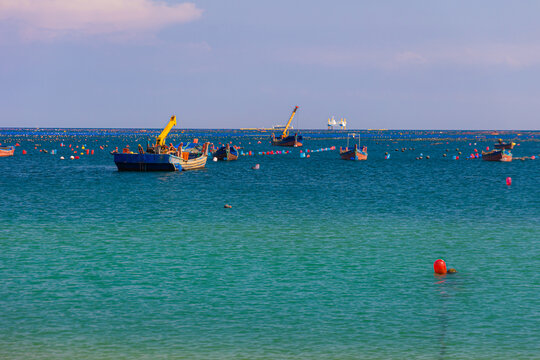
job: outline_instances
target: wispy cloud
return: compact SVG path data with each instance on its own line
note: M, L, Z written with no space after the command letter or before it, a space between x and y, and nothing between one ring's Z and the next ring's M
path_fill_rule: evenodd
M540 45L531 44L484 43L475 45L463 45L411 46L408 50L396 49L383 49L367 48L363 49L347 48L314 47L308 48L297 48L293 51L281 49L276 56L284 61L307 65L315 65L327 67L370 67L388 69L394 69L413 66L417 67L422 66L456 65L469 66L502 66L510 68L522 68L540 65ZM280 57L282 53L294 54L285 58Z
M66 36L119 34L124 35L153 32L168 25L193 21L202 16L202 10L192 3L184 3L172 5L162 2L147 0L0 0L0 22L4 22L16 27L19 35L27 40L36 40L53 39Z

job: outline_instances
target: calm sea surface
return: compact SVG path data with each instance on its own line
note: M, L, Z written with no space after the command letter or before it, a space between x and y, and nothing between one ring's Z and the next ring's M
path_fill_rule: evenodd
M0 214L0 359L512 359L540 359L540 159L499 163L463 159L468 154L494 144L490 141L460 140L440 141L366 140L370 157L364 162L341 161L337 151L313 152L309 158L300 158L299 149L272 148L266 138L259 145L256 138L218 136L199 140L232 141L252 151L291 150L287 155L241 156L237 162L209 162L203 171L168 173L118 173L109 150L147 141L140 136L111 134L98 136L0 137L0 142L20 142L14 157L0 158L2 210ZM59 142L95 149L95 154L76 160L59 160L73 154ZM524 141L513 150L514 156L540 155L540 142ZM456 275L434 276L432 263L439 257L458 270ZM306 149L345 145L345 139L305 139ZM57 155L40 153L38 149L58 149ZM451 160L458 147L463 152L461 160ZM415 160L421 153L431 159ZM189 137L176 135L176 143ZM258 162L261 170L250 170ZM511 187L504 181L511 176Z

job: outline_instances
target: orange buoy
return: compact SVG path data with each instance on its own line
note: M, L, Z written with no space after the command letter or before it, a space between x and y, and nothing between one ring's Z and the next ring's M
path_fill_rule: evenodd
M512 181L511 177L507 177L506 179L506 183L509 187L512 183Z
M440 259L437 259L434 263L434 272L437 274L446 274L447 272L446 264L444 260Z

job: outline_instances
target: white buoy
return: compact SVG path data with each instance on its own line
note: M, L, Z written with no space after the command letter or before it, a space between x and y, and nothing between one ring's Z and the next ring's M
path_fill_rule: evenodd
M73 161L74 157L73 154L71 157L70 155L70 159L72 159Z
M213 157L213 161L216 162L218 161L217 157Z
M62 160L64 160L64 157L62 156L59 158Z

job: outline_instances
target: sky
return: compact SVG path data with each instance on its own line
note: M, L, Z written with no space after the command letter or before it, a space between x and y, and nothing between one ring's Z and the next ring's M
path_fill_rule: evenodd
M179 128L242 128L265 127L286 123L295 105L300 106L293 125L297 128L324 129L329 117L346 118L351 129L540 129L540 1L507 1L487 0L465 1L374 1L344 0L324 1L290 0L257 1L249 0L162 1L142 0L0 0L0 127L163 128L172 114L177 116Z

